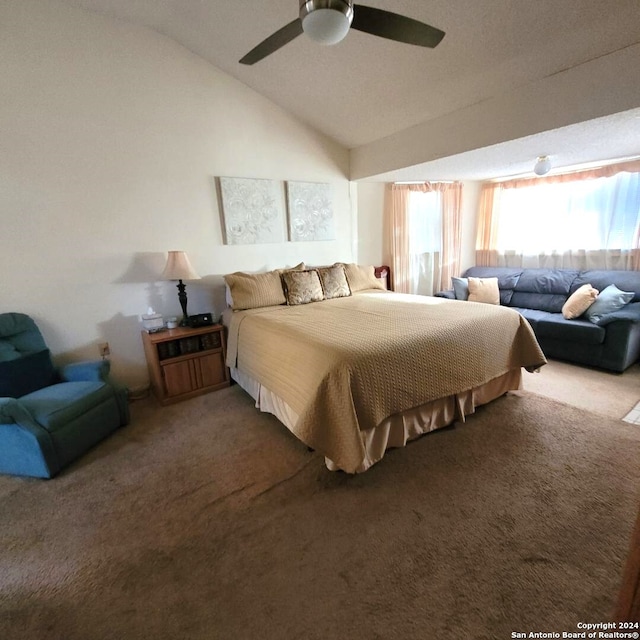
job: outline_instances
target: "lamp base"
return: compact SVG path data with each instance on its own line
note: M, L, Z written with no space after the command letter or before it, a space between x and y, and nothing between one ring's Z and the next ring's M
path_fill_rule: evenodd
M183 314L183 316L179 324L180 327L184 327L189 326L189 322L187 312L187 303L186 286L180 278L178 285L176 285L178 289L178 296L181 307Z

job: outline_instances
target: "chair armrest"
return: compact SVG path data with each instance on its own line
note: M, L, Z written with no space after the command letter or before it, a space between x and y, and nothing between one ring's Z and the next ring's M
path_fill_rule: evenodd
M32 432L38 432L42 431L42 427L36 423L29 412L18 399L7 397L0 397L0 423L5 424L16 424Z
M72 363L61 368L60 373L63 380L68 382L81 381L102 381L106 383L110 369L110 360L97 360L95 361L87 361Z
M1 397L0 402L0 473L4 473L47 478L53 477L60 469L56 452L49 433L34 421L29 412L18 399Z
M629 303L619 310L605 314L595 321L595 324L599 326L605 326L616 321L628 321L634 323L640 323L640 302L636 303Z

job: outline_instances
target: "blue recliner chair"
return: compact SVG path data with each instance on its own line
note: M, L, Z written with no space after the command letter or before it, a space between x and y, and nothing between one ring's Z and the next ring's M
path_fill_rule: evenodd
M108 380L110 364L108 360L74 363L57 370L53 366L49 351L37 326L29 316L19 313L0 313L0 473L47 478L53 477L65 466L82 455L92 446L129 421L129 413L127 389Z

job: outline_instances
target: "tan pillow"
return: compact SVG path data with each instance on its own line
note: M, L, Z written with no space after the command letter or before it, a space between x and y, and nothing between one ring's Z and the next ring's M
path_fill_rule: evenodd
M375 271L373 265L363 266L352 263L336 263L334 266L342 265L345 270L347 280L352 293L369 289L385 289L381 282L375 277Z
M240 272L225 275L224 279L229 288L231 300L231 307L235 310L240 310L285 304L286 302L279 271L275 270L263 273L251 274Z
M286 300L282 285L281 274L289 269L283 268L261 273L237 272L223 276L227 286L226 301L233 310L241 310L285 304ZM303 262L295 266L291 270L302 270L306 268Z
M304 271L290 270L282 273L282 277L287 305L297 305L320 301L324 299L323 291L319 275L317 270L313 269Z
M330 299L342 297L347 297L351 295L351 291L347 280L344 267L341 265L335 265L337 266L318 268L317 270L319 274L324 294L325 299Z
M479 302L497 305L501 304L497 277L487 278L482 278L468 277L468 284L469 292L468 301Z
M307 269L306 268L306 266L304 262L302 262L297 265L293 267L289 268L289 267L277 269L276 271L280 273L285 273L283 272L288 271L297 270L298 271Z
M561 311L564 318L569 319L573 319L582 315L595 301L598 295L598 290L589 284L584 284L577 289L567 300L563 306Z

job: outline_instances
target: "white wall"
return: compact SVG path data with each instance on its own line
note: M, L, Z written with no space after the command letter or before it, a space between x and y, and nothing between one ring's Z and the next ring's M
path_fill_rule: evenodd
M237 270L256 270L307 261L313 264L354 259L357 226L352 184L348 181L349 152L290 117L281 109L170 40L150 31L47 0L3 0L0 6L0 190L2 291L0 311L24 311L36 319L57 361L97 357L97 342L110 342L114 375L134 388L146 384L147 375L140 337L139 315L152 305L163 314L180 314L175 285L158 281L168 250L186 250L203 280L188 284L189 312L221 311L221 274ZM332 184L337 241L327 242L224 246L214 178L224 176L327 182Z
M476 265L475 254L477 227L477 218L480 194L482 183L475 181L464 181L461 206L462 212L462 239L460 269L461 273L470 267Z
M360 264L368 264L379 265L386 264L385 260L383 239L384 203L385 184L378 182L361 182L357 184L358 194L358 234L357 259Z

